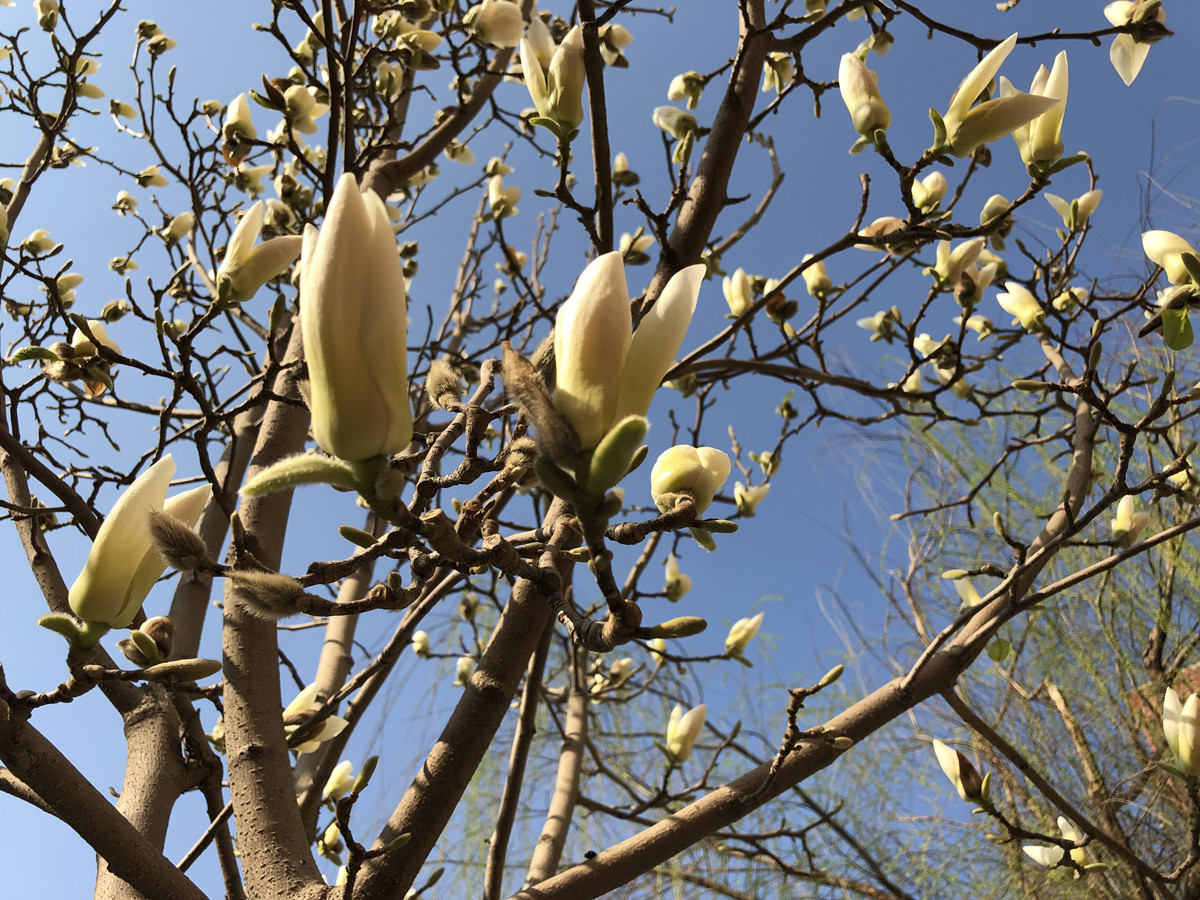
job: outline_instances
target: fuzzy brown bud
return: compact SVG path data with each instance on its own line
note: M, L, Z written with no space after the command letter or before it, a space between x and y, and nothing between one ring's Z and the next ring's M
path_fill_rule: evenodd
M277 620L299 613L298 605L304 595L303 588L297 580L283 574L250 570L230 572L228 576L235 596L249 611L265 619Z
M158 681L197 681L215 674L221 670L221 662L217 660L194 658L193 659L177 660L160 663L147 668L145 673L148 678Z
M155 547L169 567L183 571L191 571L208 568L209 562L207 548L202 538L184 522L168 513L151 509L148 514L148 524L150 535Z
M507 392L518 405L534 427L537 444L542 454L552 460L565 460L574 458L579 449L579 438L566 417L555 406L544 381L534 364L512 348L506 341L503 347L503 364L502 375Z
M133 630L130 637L118 641L117 646L126 659L140 668L145 668L162 660L156 656L157 649L152 640L137 630Z
M461 400L463 393L463 385L450 363L442 359L435 359L430 363L425 385L430 401L439 408L448 409L455 403Z
M147 619L138 630L150 638L154 643L163 659L168 658L171 654L175 625L169 616L155 616Z

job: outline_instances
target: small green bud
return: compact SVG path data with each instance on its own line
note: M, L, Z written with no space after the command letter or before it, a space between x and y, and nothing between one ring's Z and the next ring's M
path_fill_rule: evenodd
M584 481L587 489L596 493L607 490L625 477L645 436L649 423L643 416L632 415L624 418L610 429L594 450Z
M259 472L242 486L241 493L246 496L254 496L289 489L302 484L326 484L355 491L358 486L350 465L342 460L314 454L299 454L282 460Z
M703 632L707 627L707 622L702 617L686 616L672 619L655 626L639 628L639 637L646 638L679 638L691 636Z
M709 519L707 520L701 520L696 523L696 527L710 532L719 533L736 533L739 529L739 525L732 521L724 519Z
M61 635L71 644L75 645L81 633L81 623L71 615L52 613L41 616L38 620L38 625Z
M139 629L131 629L129 638L119 641L118 646L127 659L140 667L148 667L165 660L165 656L161 652L155 641L148 635Z
M833 739L832 744L837 750L844 750L850 748L854 743L853 739L848 736L842 735Z
M351 790L351 794L356 795L362 792L368 785L378 763L379 757L376 755L368 758L364 763L354 782L353 786Z
M710 533L702 527L690 527L689 532L693 539L704 549L709 552L714 552L717 548L715 541Z
M339 534L348 541L363 549L369 549L377 543L377 538L369 532L363 530L352 526L342 525L337 528Z
M821 688L827 687L839 680L844 672L844 665L840 664L831 669L822 677L817 686Z
M1017 390L1029 392L1037 392L1049 390L1053 390L1056 386L1044 381L1029 379L1018 379L1013 381L1011 386Z
M146 678L157 681L196 681L206 678L219 672L222 666L221 662L217 660L195 658L191 659L170 661L156 664L145 669Z
M542 485L556 496L573 503L577 500L579 485L572 476L556 464L545 457L539 457L534 464L534 469Z

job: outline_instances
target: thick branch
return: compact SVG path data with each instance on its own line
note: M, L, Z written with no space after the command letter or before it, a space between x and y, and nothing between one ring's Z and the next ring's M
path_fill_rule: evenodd
M0 760L64 822L92 847L114 875L137 887L145 896L178 900L206 900L205 895L182 873L169 862L47 739L6 703L0 703Z
M375 846L381 848L405 832L413 836L401 851L390 853L368 863L355 887L354 900L380 900L394 896L412 884L475 773L508 709L529 659L551 615L549 604L530 581L519 579L463 695L416 778L387 823ZM570 532L558 526L545 559L552 560L569 539ZM567 505L556 499L546 516L548 526L566 515Z
M230 592L226 594L224 639L224 709L230 792L249 895L259 898L296 898L320 896L325 884L313 859L294 794L290 757L283 732L275 624L248 613ZM275 401L268 406L255 450L251 477L273 462L300 451L306 440L309 416L299 397L294 366L282 368L274 393L293 402ZM251 553L264 565L278 567L291 503L290 490L243 499L239 513ZM295 361L302 355L298 329L293 335L285 359Z
M542 830L532 856L526 881L527 885L540 883L553 875L558 869L578 796L584 748L587 736L589 694L585 675L587 652L578 646L574 651L574 663L571 668L571 682L563 734L563 744L556 777L555 788Z
M493 833L489 843L487 863L485 873L484 900L500 900L507 849L513 823L521 801L521 795L529 750L537 730L536 721L542 686L542 677L554 632L554 625L552 620L547 622L537 649L529 664L522 693L518 724L513 739L508 771Z

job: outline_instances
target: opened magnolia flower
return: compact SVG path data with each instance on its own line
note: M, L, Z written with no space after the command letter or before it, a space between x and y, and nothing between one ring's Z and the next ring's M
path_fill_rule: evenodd
M975 768L963 754L939 740L933 740L933 749L943 771L960 796L964 801L978 803L986 801L984 780Z
M684 712L683 706L677 704L671 712L666 732L666 748L671 761L676 764L684 762L690 757L693 746L703 730L706 716L706 704L702 704Z
M1067 288L1051 301L1051 305L1060 312L1069 313L1088 301L1088 292L1086 288L1076 286Z
M683 140L698 130L698 123L694 116L673 106L661 106L655 108L652 114L652 120L654 124L677 140Z
M331 773L322 792L323 799L336 801L350 793L355 781L353 773L353 763L349 760L341 760Z
M1127 87L1131 85L1138 75L1148 55L1150 44L1166 35L1165 22L1165 12L1161 7L1161 0L1117 0L1108 4L1103 11L1106 18L1112 25L1120 27L1129 24L1134 26L1133 32L1116 35L1110 47L1110 62Z
M1060 197L1048 192L1044 195L1046 199L1063 220L1064 226L1069 233L1079 232L1086 227L1091 216L1097 208L1102 196L1102 190L1091 190L1071 201L1067 201Z
M1173 688L1168 688L1163 702L1163 726L1165 738L1174 758L1174 766L1190 776L1200 776L1200 693L1193 693L1185 703L1181 703L1179 696Z
M87 326L95 340L91 340L80 330L76 331L71 343L75 358L82 358L94 356L98 353L97 342L118 354L122 351L116 341L109 337L105 322L98 320L87 320Z
M1065 856L1063 847L1039 845L1023 845L1022 850L1032 860L1042 866L1051 867L1059 865ZM1078 843L1083 840L1083 835L1070 820L1060 816L1057 820L1057 826L1063 838L1069 841ZM1070 851L1070 859L1077 865L1084 865L1087 861L1087 852L1082 848L1075 848Z
M139 171L134 177L139 186L144 188L149 187L163 187L169 184L168 179L162 175L156 165L151 165Z
M1014 316L1014 324L1018 323L1029 332L1037 332L1043 330L1045 325L1045 312L1037 298L1026 287L1014 282L1005 282L1007 292L997 294L997 300L1005 311Z
M881 310L871 316L858 319L855 325L872 333L870 339L873 342L882 340L889 343L895 338L895 317L891 310Z
M783 51L774 51L769 53L764 61L764 72L761 92L768 92L773 90L778 94L782 93L794 77L795 67L791 54Z
M851 116L855 130L865 138L871 138L878 130L886 130L890 124L890 114L878 88L878 74L869 70L857 55L848 53L842 56L839 68L838 79L841 96Z
M317 102L313 89L300 85L293 85L284 92L285 105L284 110L285 120L292 130L305 134L314 134L317 130L316 119L328 112L329 108L328 104Z
M463 22L483 44L504 48L514 48L520 45L524 30L524 22L520 5L509 0L483 0L482 3L471 7L463 18Z
M950 240L940 240L936 252L936 262L929 272L935 276L939 285L945 289L955 289L964 271L973 264L986 244L986 239L981 237L962 242L952 250Z
M1179 285L1195 283L1183 259L1183 254L1189 254L1200 262L1200 255L1194 247L1180 236L1171 232L1162 230L1154 230L1143 233L1142 238L1143 248L1147 257L1164 269L1171 284Z
M1029 91L1029 95L1056 99L1062 102L1028 122L1013 129L1012 134L1020 155L1028 170L1035 174L1045 171L1062 157L1063 151L1061 132L1068 90L1068 71L1066 51L1061 51L1056 56L1052 69L1048 70L1043 64L1035 75ZM1015 96L1020 94L1007 79L1001 77L999 94L1001 98Z
M691 321L705 269L700 263L683 269L672 276L651 309L643 317L635 334L633 330L622 256L616 251L604 254L588 265L578 280L570 297L558 311L554 338L557 371L554 404L573 426L583 450L594 448L616 423L629 416L644 416L667 370L671 367Z
M956 324L965 324L966 327L977 333L977 340L983 340L990 336L993 332L994 326L991 320L984 316L978 314L974 314L966 318L965 323L962 316L956 317L954 320Z
M757 633L766 615L761 612L753 617L739 619L731 628L724 645L726 655L733 657L742 657L749 643Z
M281 236L254 246L264 224L264 204L260 201L252 205L239 222L230 239L225 256L217 274L218 295L223 299L241 301L250 299L262 285L286 271L300 254L304 239L299 235Z
M634 668L634 662L631 656L614 661L610 666L607 678L607 683L612 687L620 687L633 674Z
M704 80L702 75L695 71L689 71L676 75L670 82L667 93L667 98L673 102L686 101L685 105L689 110L693 110L697 107L704 88Z
M912 197L914 205L923 212L930 213L937 209L941 201L946 195L948 188L948 181L941 172L933 171L920 180L914 180L912 187Z
M58 20L59 4L58 0L34 0L34 7L38 20L39 26L47 31L53 31L56 26Z
M294 732L317 712L324 704L318 694L318 687L315 683L307 686L287 705L283 712L284 731L288 734ZM336 715L330 715L322 721L320 725L310 737L292 748L298 755L313 752L319 748L320 744L335 737L343 731L349 724L344 718Z
M976 105L976 101L988 88L1001 65L1016 45L1017 35L1013 34L987 54L962 81L954 93L946 112L941 118L945 131L945 149L957 157L971 156L980 146L1002 137L1061 104L1061 100L1055 97L1037 96L1016 91L1007 96L997 97Z
M565 139L583 120L582 93L586 79L584 67L582 30L576 25L566 35L545 64L528 38L521 40L521 66L525 82L540 117L553 122L560 138Z
M1118 502L1116 514L1112 522L1112 540L1124 549L1135 543L1150 521L1150 514L1145 511L1136 511L1137 501L1135 495L1125 495Z
M123 492L99 530L82 571L68 592L71 610L81 619L115 628L127 628L166 566L151 537L150 520L152 512L162 512L182 522L189 528L194 526L211 494L211 488L207 485L183 492L167 501L166 494L176 467L171 456L167 455L146 470Z
M746 516L754 516L757 505L763 500L769 491L770 487L769 483L765 483L754 486L746 486L740 481L735 483L734 497L737 509L740 514Z
M500 219L516 215L518 211L517 205L520 201L521 191L518 186L505 187L503 177L498 174L490 178L488 184L488 199L489 207L494 218Z
M652 235L642 233L642 229L640 227L635 234L623 233L618 244L618 251L626 263L630 265L640 265L649 261L650 257L646 251L653 246L655 240Z
M169 245L173 245L182 239L192 231L196 220L192 212L183 212L173 217L168 224L159 230Z
M678 495L691 496L698 514L704 513L731 472L731 463L727 454L717 448L676 445L663 452L656 461L651 473L651 494L660 510L664 512L672 508Z
M362 194L352 173L341 176L320 230L309 224L304 235L300 317L309 375L313 435L323 450L344 460L355 461L396 453L408 445L412 435L412 415L408 392L406 340L407 312L403 268L384 204L375 193Z
M607 66L628 67L628 62L623 53L623 48L634 42L634 37L628 29L617 23L609 23L600 27L598 34L599 40L599 49L603 61Z

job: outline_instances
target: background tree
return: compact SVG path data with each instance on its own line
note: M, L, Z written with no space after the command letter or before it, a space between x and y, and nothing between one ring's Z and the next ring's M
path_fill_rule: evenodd
M1190 706L1166 742L1160 723L1167 687L1194 688L1194 501L1189 305L1200 281L1185 203L1152 220L1124 171L1101 205L1098 184L1126 97L1148 97L1142 66L1185 64L1158 2L1080 4L1069 24L1025 4L749 2L668 10L582 0L541 12L528 2L270 3L248 12L101 10L41 0L0 27L4 178L0 284L8 317L0 456L6 487L18 612L0 691L0 789L70 828L99 858L96 897L435 897L758 896L791 890L824 896L1191 896L1200 838ZM793 589L797 513L779 485L821 509L852 495L839 477L800 479L823 423L902 446L903 491L881 488L887 463L870 460L870 490L902 526L877 582L888 618L838 615L846 652L820 640L800 665L804 620L753 597ZM867 573L885 536L874 523L847 536ZM120 743L125 767L115 805L102 792L117 772L89 749ZM1115 266L1104 256L1145 230L1144 252ZM1090 250L1108 211L1124 228ZM931 819L939 797L955 824ZM1174 136L1181 115L1154 120ZM165 564L182 574L155 588Z

